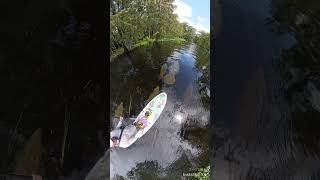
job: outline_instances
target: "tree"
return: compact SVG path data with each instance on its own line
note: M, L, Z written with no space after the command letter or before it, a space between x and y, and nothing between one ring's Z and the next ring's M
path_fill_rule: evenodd
M196 32L195 28L194 28L186 23L182 23L184 33L183 31L183 38L187 40L188 41L192 41L194 37Z
M147 37L149 39L173 38L177 37L184 38L191 41L195 33L195 29L187 24L186 23L182 24L177 20L177 16L174 12L173 0L131 0L133 1L125 0L112 0L110 3L110 47L111 55L116 49L122 48L126 51L130 50L137 43Z

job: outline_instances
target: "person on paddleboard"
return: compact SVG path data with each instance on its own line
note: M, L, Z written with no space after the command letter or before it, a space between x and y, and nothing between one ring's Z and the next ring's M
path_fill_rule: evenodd
M152 111L148 110L145 112L145 116L141 117L138 121L133 124L140 129L143 129L149 125L148 119L150 118L151 112Z
M127 126L124 126L123 123L123 117L120 117L120 122L116 129L112 131L111 132L111 137L112 147L117 147L120 143L120 141L129 141L134 135L138 133L139 130L142 130L149 125L148 119L150 116L152 111L148 110L144 113L146 114L142 117L136 122Z

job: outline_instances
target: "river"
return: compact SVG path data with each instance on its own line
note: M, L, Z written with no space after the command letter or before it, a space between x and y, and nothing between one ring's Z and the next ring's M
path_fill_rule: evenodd
M311 61L319 58L319 46L309 46L308 43L319 42L317 38L311 41L312 33L319 32L318 14L314 13L319 7L319 3L296 2L291 4L284 0L261 0L257 1L247 0L242 1L226 0L211 4L218 11L214 12L216 27L217 31L213 40L214 45L213 65L215 69L213 80L215 89L213 101L214 105L213 120L213 143L212 178L222 180L247 179L319 179L319 132L316 127L319 127L319 101L317 101L319 85L317 71L318 67L317 63Z
M111 151L110 158L110 176L114 178L122 176L146 179L153 177L180 178L185 173L191 172L194 168L206 166L209 162L209 150L210 138L209 123L210 113L208 103L202 100L210 97L209 84L202 83L201 78L204 72L203 70L210 67L200 66L197 62L197 45L193 44L188 44L180 45L169 42L165 42L137 48L130 53L129 56L123 56L115 60L110 66L110 88L111 119L113 119L113 126L118 122L117 118L114 118L117 107L122 101L125 117L136 117L146 104L150 94L157 94L160 92L166 92L168 96L167 103L162 113L157 121L151 129L141 138L128 148L124 149L119 148Z

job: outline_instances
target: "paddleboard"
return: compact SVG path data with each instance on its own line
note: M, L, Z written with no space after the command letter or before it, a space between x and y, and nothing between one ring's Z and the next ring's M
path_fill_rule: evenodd
M127 140L123 140L124 137L122 136L120 143L118 146L119 147L126 148L130 146L140 138L147 133L157 120L161 114L166 104L167 98L167 94L164 92L159 94L150 101L144 108L137 117L134 122L136 122L146 114L144 113L148 110L151 110L151 114L148 118L148 122L149 122L148 126L147 126L141 130L140 129L137 133ZM110 138L110 146L111 148L113 144ZM121 122L119 122L117 127L119 127L119 126Z

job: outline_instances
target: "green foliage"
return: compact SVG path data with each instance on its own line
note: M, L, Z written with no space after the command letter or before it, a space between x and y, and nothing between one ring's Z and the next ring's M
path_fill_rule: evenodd
M187 40L188 41L192 41L195 35L196 31L194 28L186 23L182 23L183 31L183 38Z
M112 62L115 58L124 53L124 48L120 48L115 50L114 50L112 54L111 55L110 62Z
M192 179L197 180L209 180L210 178L210 165L206 166L208 167L202 168L197 169L197 171L194 178Z
M150 44L156 41L154 40L156 39L151 39L150 37L146 37L144 38L138 43L134 45L134 48L137 47Z
M183 43L182 37L190 42L195 34L195 29L187 24L185 23L180 23L177 19L177 15L173 13L175 7L173 5L173 0L111 0L110 5L110 46L111 58L115 57L114 53L119 53L119 49L123 48L122 52L125 52L139 46L148 44L156 40L160 40L165 38L174 39L179 43Z
M196 50L197 60L197 64L196 64L198 68L203 70L205 75L209 75L210 73L210 35L211 34L202 32L194 38L194 43L197 45ZM205 70L204 68L205 66Z
M201 101L203 105L206 109L210 109L210 98L208 95L208 89L210 89L210 34L208 33L202 32L194 38L194 42L196 45L196 54L197 58L196 67L201 71L202 75L198 80L198 83L200 87Z
M186 42L186 40L182 38L163 38L156 41L159 42L173 42L178 44L182 44Z

